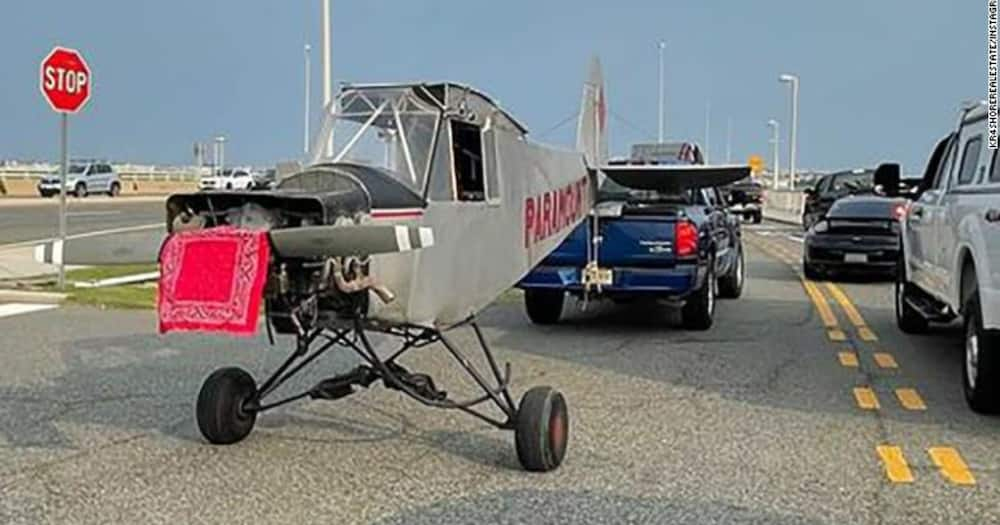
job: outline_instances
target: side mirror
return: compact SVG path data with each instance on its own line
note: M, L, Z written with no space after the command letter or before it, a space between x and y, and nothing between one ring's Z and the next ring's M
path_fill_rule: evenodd
M900 175L901 169L899 163L883 163L876 168L874 175L874 183L876 187L880 186L884 195L888 197L895 197L899 195Z

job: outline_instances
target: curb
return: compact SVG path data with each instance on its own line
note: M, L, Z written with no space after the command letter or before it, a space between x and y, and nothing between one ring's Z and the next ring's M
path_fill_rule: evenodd
M51 292L43 292L0 289L0 302L11 302L35 304L59 304L66 300L67 294Z

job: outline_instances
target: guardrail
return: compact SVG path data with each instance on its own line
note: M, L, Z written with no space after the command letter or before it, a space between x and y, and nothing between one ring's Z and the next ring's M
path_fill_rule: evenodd
M799 191L779 190L771 190L767 192L767 197L764 208L764 216L769 219L794 224L801 224L801 220L805 197L803 193Z

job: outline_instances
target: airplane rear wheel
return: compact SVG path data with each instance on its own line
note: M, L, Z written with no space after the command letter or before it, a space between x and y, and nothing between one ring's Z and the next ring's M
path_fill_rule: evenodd
M231 444L242 440L250 433L255 424L256 412L245 410L245 405L256 393L256 385L252 376L242 369L234 367L218 369L206 378L199 393L196 408L196 418L199 429L204 437L212 444Z
M525 393L520 402L516 418L515 439L517 453L519 461L526 470L538 472L546 472L556 469L564 459L568 442L569 426L568 407L562 394L550 387L540 386L531 389Z

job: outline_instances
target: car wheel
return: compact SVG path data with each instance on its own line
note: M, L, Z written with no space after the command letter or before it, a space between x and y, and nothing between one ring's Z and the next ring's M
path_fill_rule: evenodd
M806 279L813 281L818 281L823 279L823 274L815 266L804 260L803 263L803 273Z
M740 249L731 269L726 275L719 279L719 296L723 298L738 298L742 295L746 274L745 256L743 250Z
M702 287L691 295L687 300L682 309L682 324L685 329L702 331L710 329L713 323L718 287L718 281L715 276L714 269L714 260L709 265L708 274Z
M550 290L528 289L524 291L524 299L526 311L529 318L534 324L545 325L555 324L559 322L565 300L565 293L561 290Z
M1000 413L1000 331L984 330L978 290L975 290L965 309L965 358L963 362L963 383L965 396L968 404L973 411L985 414L993 414Z
M79 198L83 198L88 195L86 185L83 183L78 183L74 190L74 195Z
M250 433L255 424L256 412L245 410L245 404L256 395L256 383L250 374L240 368L230 367L216 370L205 380L199 393L196 405L196 418L199 429L204 437L212 444L231 444L242 440Z
M909 303L908 299L914 295L913 285L905 281L902 270L898 270L895 286L895 310L897 325L903 332L911 334L917 334L926 332L928 328L928 322L925 317Z
M233 188L232 183L227 183L225 188L227 189L225 190L232 190Z
M120 184L116 182L115 182L111 185L110 190L107 194L111 197L116 197L120 195L121 189Z

